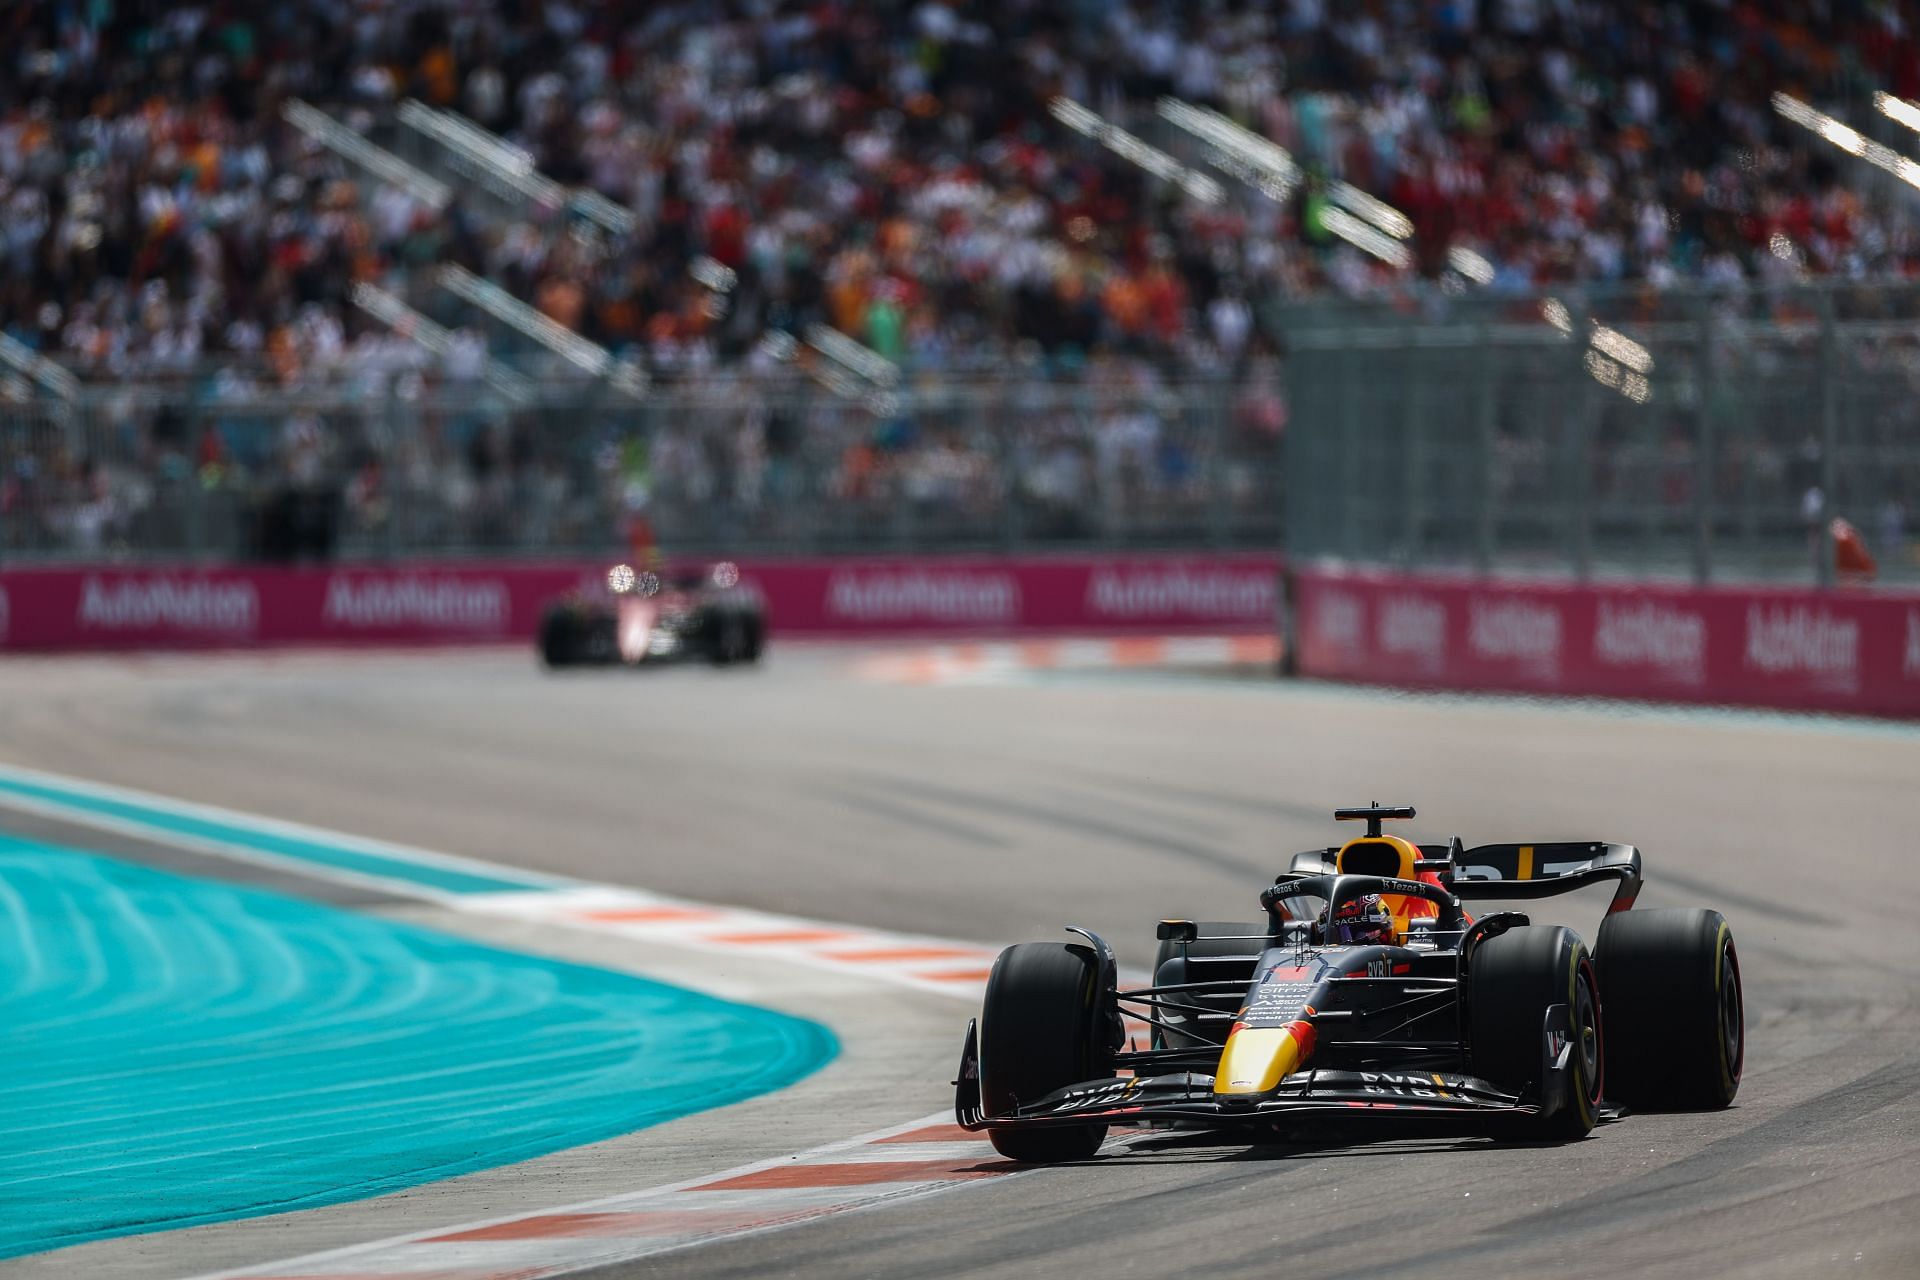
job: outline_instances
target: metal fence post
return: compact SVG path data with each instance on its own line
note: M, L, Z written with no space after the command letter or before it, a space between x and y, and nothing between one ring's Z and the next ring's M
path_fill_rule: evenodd
M1713 525L1715 514L1716 450L1712 409L1714 383L1709 309L1704 300L1696 300L1695 339L1694 417L1695 423L1694 516L1692 574L1696 586L1706 586L1712 578Z
M205 407L196 405L193 410L193 429L188 433L190 452L186 475L181 485L187 508L186 517L186 539L191 554L196 558L204 557L208 551L207 514L209 494L199 470L198 460L205 455L205 438L209 428Z
M1475 448L1477 452L1477 496L1473 551L1476 570L1483 575L1491 572L1496 538L1494 468L1497 412L1496 371L1497 360L1489 327L1483 322L1479 327L1477 343L1480 353L1477 368Z
M1230 517L1229 468L1227 464L1228 435L1225 388L1227 384L1223 377L1213 377L1204 382L1204 410L1208 419L1208 531L1211 544L1217 547L1227 546L1231 540Z
M1409 334L1409 343L1403 349L1408 365L1400 384L1403 401L1401 423L1404 491L1402 497L1403 522L1400 560L1409 565L1424 563L1423 547L1425 520L1425 486L1422 482L1426 460L1425 414L1422 349Z
M1596 385L1586 371L1586 355L1592 336L1592 326L1589 322L1578 325L1579 340L1570 345L1573 356L1572 378L1578 390L1574 393L1572 411L1561 434L1567 450L1561 471L1568 490L1562 494L1563 509L1567 512L1569 561L1576 580L1585 583L1591 576L1593 511L1591 445L1599 409Z
M1341 520L1340 555L1353 558L1361 554L1361 537L1359 522L1362 494L1368 490L1362 486L1362 474L1357 437L1358 421L1357 395L1359 378L1355 375L1364 362L1360 349L1354 345L1350 334L1348 344L1341 349L1339 435L1335 445L1340 461L1340 510Z
M1839 505L1836 491L1839 426L1837 337L1831 290L1822 289L1820 293L1819 321L1820 445L1819 481L1822 498L1809 539L1815 560L1814 573L1816 583L1823 588L1833 586L1834 560L1831 533L1831 513Z

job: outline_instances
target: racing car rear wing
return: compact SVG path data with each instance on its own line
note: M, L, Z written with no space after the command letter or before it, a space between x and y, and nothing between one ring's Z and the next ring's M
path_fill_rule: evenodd
M1625 910L1634 903L1643 882L1641 852L1633 846L1607 842L1552 842L1535 844L1491 844L1468 849L1455 856L1449 884L1460 897L1490 900L1517 900L1549 897L1609 880L1618 882L1608 913Z
M1633 846L1608 842L1551 842L1531 844L1491 844L1463 850L1457 838L1450 845L1418 845L1422 855L1415 867L1422 872L1435 872L1458 896L1489 900L1521 900L1553 896L1607 880L1619 881L1608 913L1628 909L1637 897L1643 881L1641 853ZM1289 873L1296 876L1334 873L1334 848L1302 852L1293 857Z

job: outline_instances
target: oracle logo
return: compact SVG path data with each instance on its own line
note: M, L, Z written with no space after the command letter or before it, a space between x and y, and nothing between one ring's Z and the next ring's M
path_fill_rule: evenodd
M335 574L329 579L323 610L323 622L351 629L408 627L494 633L507 630L511 603L506 585L498 579L471 579L410 574L395 578L363 577Z
M844 570L834 573L828 587L826 606L828 615L868 623L921 620L942 622L1009 623L1017 620L1021 595L1017 581L1006 573L922 570L876 571Z
M252 635L257 626L260 612L257 592L252 582L164 576L147 579L123 578L112 582L90 574L83 583L76 621L81 630L167 630L240 636Z
M1603 599L1599 602L1592 655L1599 664L1618 667L1650 666L1695 684L1705 678L1707 625L1702 615L1649 601L1621 603Z

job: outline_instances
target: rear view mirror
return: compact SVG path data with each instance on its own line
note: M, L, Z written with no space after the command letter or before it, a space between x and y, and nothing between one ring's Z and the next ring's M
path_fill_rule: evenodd
M1160 941L1173 941L1183 943L1190 943L1197 939L1197 924L1190 920L1161 920L1156 929L1156 938Z

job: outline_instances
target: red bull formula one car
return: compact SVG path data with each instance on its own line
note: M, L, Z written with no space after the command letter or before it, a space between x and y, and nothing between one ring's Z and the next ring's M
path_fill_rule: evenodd
M621 664L640 665L700 657L720 665L757 662L764 644L766 621L764 601L730 561L658 571L620 563L607 570L602 580L548 606L542 619L537 648L548 667Z
M1336 819L1365 821L1367 833L1340 846L1300 854L1261 896L1266 919L1245 924L1164 920L1153 986L1119 989L1114 951L1092 932L1072 927L1079 943L1021 943L1002 952L991 972L981 1016L967 1026L955 1106L962 1127L987 1131L1001 1154L1033 1163L1086 1159L1098 1150L1111 1124L1159 1123L1259 1136L1327 1117L1452 1120L1528 1138L1575 1139L1627 1109L1725 1108L1736 1095L1744 1061L1744 1014L1737 952L1726 919L1705 909L1630 910L1642 884L1642 854L1629 845L1599 842L1427 846L1382 833L1383 820L1413 818L1413 807L1336 809ZM1570 928L1534 924L1515 910L1471 916L1461 900L1532 900L1607 881L1616 887L1592 952ZM1150 1039L1126 1035L1123 1010L1150 1027Z

